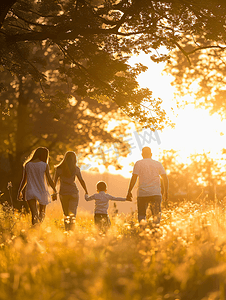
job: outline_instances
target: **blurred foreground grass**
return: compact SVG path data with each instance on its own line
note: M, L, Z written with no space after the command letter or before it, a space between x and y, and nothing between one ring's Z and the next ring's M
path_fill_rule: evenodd
M226 228L224 207L220 208L210 204L205 206L198 204L182 203L178 206L169 206L163 209L162 219L160 228L153 228L150 221L141 228L132 214L115 216L112 220L112 227L106 235L99 234L94 227L92 215L82 213L78 215L74 232L64 232L61 212L48 213L45 221L40 227L30 228L30 216L25 216L0 209L0 299L41 300L85 300L89 299L94 300L141 300L180 299L205 300L226 299Z

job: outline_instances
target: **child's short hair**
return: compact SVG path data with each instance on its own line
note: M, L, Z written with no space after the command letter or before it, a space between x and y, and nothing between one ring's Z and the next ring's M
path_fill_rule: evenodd
M107 190L107 186L105 182L104 181L100 181L96 184L98 185L96 186L98 191L106 191Z

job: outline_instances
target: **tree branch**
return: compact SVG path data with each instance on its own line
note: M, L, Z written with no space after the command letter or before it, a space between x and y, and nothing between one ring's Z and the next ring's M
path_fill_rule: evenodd
M174 43L184 55L186 58L189 64L190 66L191 64L191 63L188 53L182 48L178 42L174 41Z
M30 33L31 32L35 32L30 29L21 27L21 26L13 24L9 24L8 26L22 30L26 31ZM1 33L5 34L7 37L7 34L6 33L1 31Z
M1 4L0 19L0 29L2 26L4 21L7 14L10 9L17 1L18 0L1 0Z
M188 54L186 55L190 55L198 51L208 49L219 49L223 51L225 51L226 49L226 47L223 47L219 45L214 45L216 46L212 45L212 46L210 45L208 46L200 46L197 48L189 52L185 52Z
M13 9L12 10L13 14L19 19L23 21L29 25L39 26L45 28L49 27L54 28L56 27L53 25L49 25L45 24L45 25L43 24L32 22L24 18Z
M96 76L92 75L85 67L76 61L74 59L64 48L62 45L58 44L57 45L60 49L64 55L64 56L69 58L73 64L74 63L81 71L84 71L86 75L88 75L90 79L94 82L96 82L103 85L104 86L108 89L110 89L112 91L114 90L110 85L106 83L101 80Z
M127 33L121 32L115 29L115 28L108 29L94 28L96 29L89 28L83 29L79 28L73 29L69 28L61 32L59 27L54 27L54 31L36 32L20 34L8 35L7 36L8 41L10 42L33 41L40 41L48 39L55 41L64 40L74 40L80 36L86 36L98 34L109 35L114 34L118 36L122 36L126 37L133 36L146 33L146 29L141 31L136 31Z

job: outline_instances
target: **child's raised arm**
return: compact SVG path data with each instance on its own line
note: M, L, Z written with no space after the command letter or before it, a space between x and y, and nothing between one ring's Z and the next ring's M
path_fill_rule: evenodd
M87 201L96 200L96 194L94 194L90 196L87 195L89 194L85 194L85 200Z
M115 197L111 195L108 196L110 196L109 199L109 200L118 201L126 201L126 198L120 197Z

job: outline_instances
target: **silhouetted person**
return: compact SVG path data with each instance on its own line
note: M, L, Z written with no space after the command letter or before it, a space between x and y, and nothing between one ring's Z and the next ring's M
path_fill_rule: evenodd
M118 201L125 201L128 199L120 197L115 197L111 195L106 193L107 191L107 186L105 182L101 181L97 183L97 193L90 196L89 197L87 193L85 196L86 201L96 200L95 201L94 220L95 226L96 224L99 228L104 230L110 227L111 224L108 213L109 201L109 200Z
M166 202L168 199L168 178L164 169L161 163L152 159L152 153L150 147L144 147L142 150L142 155L143 159L136 162L133 169L133 173L130 182L128 190L127 199L131 199L132 195L131 192L139 176L139 182L137 200L138 218L139 222L146 219L146 211L149 204L153 215L153 221L155 224L159 224L161 219L161 205L162 199L161 188L161 184L160 175L163 182L164 188L164 192L163 196Z
M49 150L44 147L39 147L34 151L24 164L24 169L23 176L18 192L18 200L23 202L23 190L26 185L25 196L25 201L27 201L32 215L32 223L33 225L44 220L45 214L46 206L50 201L51 198L48 190L47 181L56 194L56 191L54 183L50 176L49 169L48 161L49 157ZM39 203L39 210L37 207L37 203Z
M54 178L54 183L56 184L59 178L60 182L60 187L59 194L62 207L64 215L65 230L72 230L74 225L79 199L79 191L75 182L76 177L77 177L86 194L88 192L80 170L80 168L76 164L77 161L75 152L71 151L67 151L63 159L56 167Z

